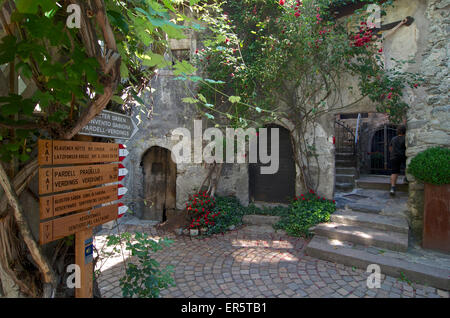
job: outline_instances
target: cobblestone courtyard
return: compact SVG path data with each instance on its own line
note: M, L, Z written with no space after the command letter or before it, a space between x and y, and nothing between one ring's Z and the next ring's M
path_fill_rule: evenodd
M381 289L369 289L366 284L369 274L362 270L320 260L305 255L304 251L307 241L275 233L264 233L250 226L221 235L200 239L158 232L155 227L126 226L122 225L120 231L144 231L156 238L169 237L175 241L171 246L158 253L155 259L163 265L173 265L176 286L162 291L161 297L204 297L208 298L223 297L237 298L288 297L402 297L432 298L449 297L448 292L417 284L410 285L396 278L382 275ZM107 259L97 268L101 270L99 285L103 298L122 297L118 279L124 274L123 259L121 255ZM102 231L96 235L96 246L100 250L109 231Z

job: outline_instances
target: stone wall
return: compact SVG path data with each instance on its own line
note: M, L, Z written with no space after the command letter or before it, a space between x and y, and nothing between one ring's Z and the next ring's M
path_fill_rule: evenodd
M122 183L129 189L129 193L124 198L125 202L138 217L142 217L142 212L145 204L152 204L144 198L144 182L142 162L143 156L151 147L157 146L171 150L179 142L172 139L172 131L177 128L187 128L194 137L194 119L201 119L197 114L196 110L188 104L183 103L182 99L188 95L187 88L195 90L194 84L174 80L175 76L169 71L160 70L157 75L152 81L151 87L154 88L154 92L146 92L143 99L151 110L150 114L136 107L133 117L141 121L138 126L140 130L130 140L121 142L125 143L130 153L123 162L129 171L128 175ZM189 196L198 190L209 170L203 164L191 163L179 163L177 167L176 192L176 209L182 209ZM218 195L232 195L238 197L243 205L248 205L248 169L246 164L225 164L217 191ZM203 129L207 129L207 125L203 120Z
M420 152L430 147L439 146L450 147L450 115L449 94L450 88L449 65L450 43L449 38L450 24L450 0L431 0L427 1L419 1L418 8L425 17L417 21L417 52L415 57L416 63L415 69L420 71L425 78L425 83L417 89L409 92L410 108L407 115L407 132L406 136L408 164L412 158ZM408 174L408 179L413 181L409 187L409 214L410 226L417 239L421 239L423 226L423 184L414 181L413 177Z

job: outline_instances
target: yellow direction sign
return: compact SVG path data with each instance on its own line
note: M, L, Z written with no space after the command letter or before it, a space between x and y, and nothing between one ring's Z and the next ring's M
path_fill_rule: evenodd
M43 222L40 225L40 245L45 244L50 242L73 234L116 219L118 218L119 209L121 208L121 204L113 204L88 211L82 212L67 216L54 219L54 220Z
M128 153L128 152L123 145L114 143L86 142L78 141L45 140L38 140L38 157L39 165L58 165L81 164L120 162Z
M40 216L41 220L73 212L86 210L98 205L118 200L127 192L126 188L119 184L114 185L76 191L60 194L40 197Z
M74 190L86 188L108 183L120 181L129 172L120 164L102 164L100 165L90 165L48 168L39 168L39 194L41 195L70 190Z

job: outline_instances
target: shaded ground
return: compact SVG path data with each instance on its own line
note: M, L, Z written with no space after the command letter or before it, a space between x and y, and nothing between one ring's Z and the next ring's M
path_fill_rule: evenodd
M350 297L448 297L448 292L438 290L434 288L415 284L410 285L395 278L382 275L381 289L368 289L366 282L369 274L362 270L320 260L305 255L304 251L307 241L287 236L282 233L268 232L266 227L246 227L225 234L202 239L179 236L157 230L156 226L123 225L118 228L122 231L145 231L157 239L161 237L170 237L175 241L173 245L158 253L154 258L163 265L173 265L175 269L174 277L177 285L163 291L161 297L252 297ZM124 273L122 256L104 259L98 268L101 272L99 284L103 297L121 297L119 279ZM95 238L95 244L99 250L103 244L108 231L101 231Z

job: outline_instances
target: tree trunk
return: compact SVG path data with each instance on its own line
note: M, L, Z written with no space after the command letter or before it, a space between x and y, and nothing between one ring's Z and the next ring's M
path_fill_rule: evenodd
M48 291L49 289L48 283L54 289L56 286L56 278L49 262L41 252L36 242L32 236L31 231L24 215L23 211L16 193L2 165L0 163L0 183L3 188L14 213L14 217L21 235L30 252L33 259L37 265L43 277L43 282L46 284L44 290L47 296L54 293Z

